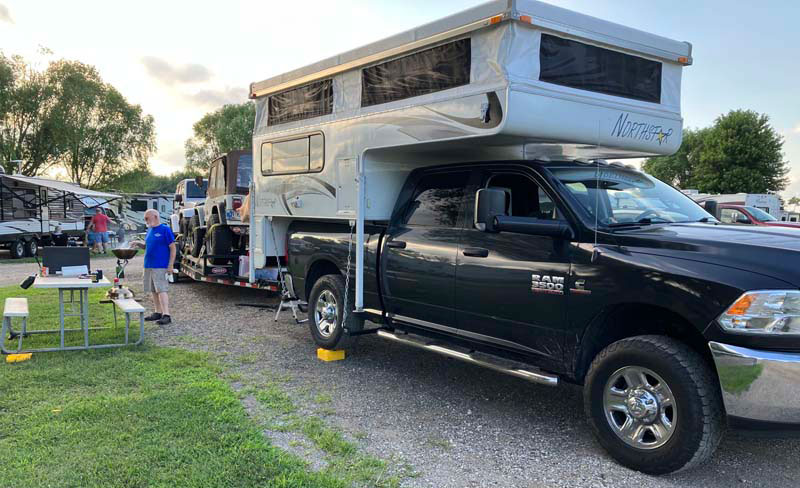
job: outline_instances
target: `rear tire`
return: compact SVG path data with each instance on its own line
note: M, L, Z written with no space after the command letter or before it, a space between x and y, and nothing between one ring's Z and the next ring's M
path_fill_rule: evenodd
M19 259L25 256L26 247L26 243L23 239L19 239L11 244L10 251L11 257L15 259Z
M649 474L660 475L692 468L706 462L717 448L724 432L724 415L719 387L711 368L699 354L680 341L664 336L649 335L623 339L608 346L595 357L586 378L584 389L585 411L597 439L613 458L626 467Z
M212 227L220 223L220 219L218 215L214 214L209 218L208 229L211 231L208 234L208 244L209 254L214 255L228 255L232 253L233 236L231 230L225 226ZM224 265L229 263L230 259L224 258L211 258L210 263L216 265Z
M354 309L354 298L352 293L348 294L347 316L344 328L342 322L345 309L344 305L345 285L344 279L339 273L321 276L314 285L309 297L308 306L309 327L314 341L319 347L330 350L337 349L345 349L353 345L355 339L344 330L346 326L348 331L360 331L363 327L363 320L352 313Z
M200 225L199 216L195 214L190 221L189 226L189 234L187 237L191 255L196 258L200 256L200 252L202 247L205 236L205 229L201 228Z

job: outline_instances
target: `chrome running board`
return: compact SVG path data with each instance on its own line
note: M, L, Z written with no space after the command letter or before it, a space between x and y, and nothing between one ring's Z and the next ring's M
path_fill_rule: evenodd
M431 351L442 355L474 364L502 373L520 378L534 383L552 386L557 386L559 381L557 376L540 372L506 366L501 364L503 360L493 361L489 355L481 354L482 359L475 358L475 353L468 353L462 352L433 343L426 342L420 338L412 337L407 334L400 335L383 330L379 330L375 333L382 338L419 348Z

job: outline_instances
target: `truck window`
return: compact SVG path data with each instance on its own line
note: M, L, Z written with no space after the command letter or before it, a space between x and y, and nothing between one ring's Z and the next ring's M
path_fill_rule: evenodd
M737 224L750 223L749 217L748 219L747 216L735 209L723 208L720 213L720 219L722 223Z
M560 219L554 203L550 197L532 180L526 176L519 174L499 174L491 177L486 187L500 189L507 192L507 211L509 216L554 220Z
M236 186L240 189L244 188L245 189L249 188L253 171L252 164L253 160L251 154L247 154L242 156L238 159L237 168L237 177Z
M420 181L415 191L406 213L405 224L412 225L442 227L458 227L464 203L465 188L469 177L469 172L446 172L427 175Z

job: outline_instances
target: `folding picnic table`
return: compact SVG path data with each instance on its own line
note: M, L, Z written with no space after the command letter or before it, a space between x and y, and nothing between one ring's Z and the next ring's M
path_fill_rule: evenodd
M60 334L60 347L26 350L20 352L44 352L93 349L128 346L129 315L126 311L125 344L107 344L89 345L89 330L106 329L110 327L89 327L89 289L111 286L111 282L104 278L95 283L89 278L50 276L37 276L33 284L33 288L50 289L57 289L59 293L59 328L46 330L25 330L24 336L35 334ZM84 331L84 346L65 346L65 332ZM78 317L80 321L80 328L65 328L65 317ZM9 328L12 339L23 332L21 331L16 333ZM140 342L143 335L143 321L140 320Z

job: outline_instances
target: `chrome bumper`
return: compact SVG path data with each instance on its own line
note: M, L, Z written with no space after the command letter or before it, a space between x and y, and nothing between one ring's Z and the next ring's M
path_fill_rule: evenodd
M714 342L708 342L720 381L724 404L728 415L750 420L794 424L800 424L800 353L787 353L756 350Z

